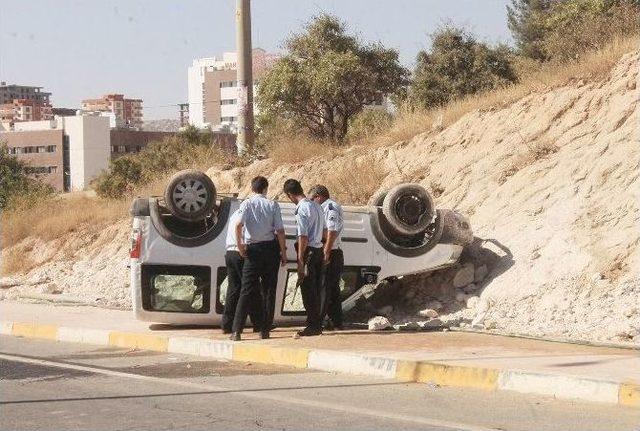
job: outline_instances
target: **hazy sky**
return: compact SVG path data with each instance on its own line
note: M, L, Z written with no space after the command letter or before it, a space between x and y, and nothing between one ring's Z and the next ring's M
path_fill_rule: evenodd
M18 84L38 85L53 93L52 100L54 107L78 107L82 98L97 97L105 93L117 92L144 100L145 119L177 118L177 104L187 100L187 69L194 58L218 55L235 49L234 18L235 0L36 0L20 1L0 0L0 80ZM439 24L449 22L467 27L485 41L511 43L504 12L507 0L252 0L253 47L261 47L269 51L280 52L283 39L314 15L323 12L333 13L348 22L351 30L367 41L381 41L384 45L398 49L405 66L412 66L417 52L429 46L429 35Z

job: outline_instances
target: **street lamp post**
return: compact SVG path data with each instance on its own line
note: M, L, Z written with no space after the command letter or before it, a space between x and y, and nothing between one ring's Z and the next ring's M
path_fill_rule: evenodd
M253 85L252 68L251 14L250 9L250 0L236 0L236 30L237 64L238 106L238 118L237 149L239 155L253 147L254 139Z

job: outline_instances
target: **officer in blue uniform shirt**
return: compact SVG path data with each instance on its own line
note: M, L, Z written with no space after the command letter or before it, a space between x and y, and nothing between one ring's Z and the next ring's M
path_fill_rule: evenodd
M244 259L240 254L238 250L236 238L236 225L240 217L240 213L237 209L229 218L227 231L225 261L227 272L227 286L222 323L223 333L228 334L232 333L232 327L234 318L241 289L241 282ZM261 291L255 290L249 313L254 332L262 331L262 315L263 311Z
M325 232L324 215L321 206L305 196L300 182L294 179L288 179L284 184L283 191L292 202L296 204L295 215L297 226L297 241L296 245L297 255L297 267L298 283L301 287L302 298L307 315L307 325L305 329L297 333L301 336L321 335L322 331L322 291L323 287L322 278L323 253L322 240Z
M343 329L342 307L340 293L340 282L344 265L344 257L341 248L341 239L344 221L342 207L331 198L328 189L323 185L316 185L308 192L308 197L322 206L327 232L324 243L324 287L323 291L324 297L322 303L321 316L322 322L328 314L328 320L325 329Z
M278 203L267 198L268 180L260 175L251 180L252 196L241 203L239 210L240 217L236 224L236 240L239 253L245 260L242 272L242 284L232 328L231 340L239 342L256 289L261 291L263 315L262 323L261 338L267 339L273 323L279 262L283 267L286 263L286 249L285 236L280 207Z

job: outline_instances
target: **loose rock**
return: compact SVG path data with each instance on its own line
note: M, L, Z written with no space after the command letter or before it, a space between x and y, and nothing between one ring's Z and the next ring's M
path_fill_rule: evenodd
M368 329L371 331L378 331L386 329L391 328L392 326L388 318L387 318L383 316L377 316L370 319L369 318L368 325Z
M453 282L453 286L456 288L461 288L473 282L475 273L473 264L468 263L458 270L458 271L454 277Z
M474 309L477 307L480 298L477 296L472 296L468 298L466 302L466 305L468 309Z
M437 311L433 309L427 308L428 309L421 310L417 313L421 316L430 318L434 318L438 317L438 313Z
M475 269L474 276L474 281L475 283L479 283L483 281L486 277L488 274L488 269L487 265L481 265Z

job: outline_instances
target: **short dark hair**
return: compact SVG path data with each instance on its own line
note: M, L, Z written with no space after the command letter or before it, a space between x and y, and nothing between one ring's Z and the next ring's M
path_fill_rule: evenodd
M304 193L301 185L299 181L295 179L287 179L284 184L283 189L283 190L286 194L295 195L303 195Z
M261 194L264 193L267 189L269 184L267 179L265 177L261 176L255 176L251 181L251 188L252 192Z
M316 196L320 196L326 199L330 199L330 195L328 190L326 186L319 184L318 184L314 186L309 190L309 194L315 197Z

